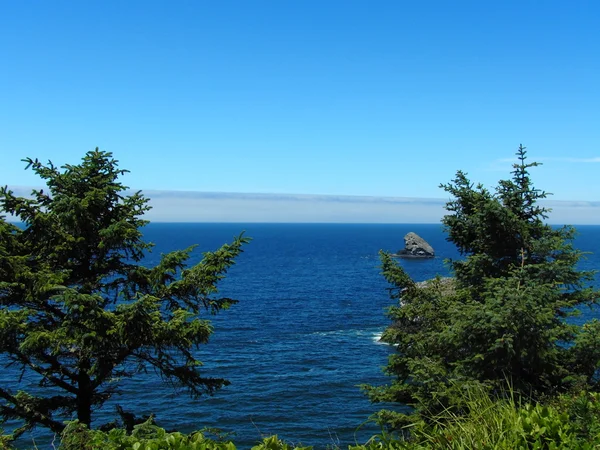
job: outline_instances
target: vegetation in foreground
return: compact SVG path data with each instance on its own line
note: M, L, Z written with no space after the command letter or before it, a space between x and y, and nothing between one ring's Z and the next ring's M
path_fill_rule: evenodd
M451 287L440 279L418 286L387 253L381 254L384 277L394 286L391 291L398 304L389 311L393 323L383 337L397 348L385 371L394 378L389 386L364 386L373 401L398 402L414 407L411 415L383 409L376 418L384 430L365 444L348 447L352 450L401 449L600 449L600 323L593 320L579 327L566 319L579 314L578 307L597 305L599 292L590 287L594 274L576 269L582 253L573 247L573 227L553 228L544 223L548 211L536 203L547 194L534 188L529 175L525 149L520 146L511 180L501 180L494 192L471 183L461 171L444 189L454 197L446 206L449 213L442 220L449 237L465 258L450 262L455 277ZM66 400L0 390L3 417L25 419L24 429L40 424L61 432L60 449L236 449L234 442L209 438L203 433L167 432L149 420L139 425L114 423L106 431L89 429L91 410L113 392L88 390L92 379L102 382L103 364L117 375L132 376L138 372L119 369L118 349L129 349L135 330L122 334L139 311L145 340L126 355L147 363L167 350L179 350L195 368L198 362L187 357L189 345L203 343L211 330L195 318L201 307L218 310L232 303L230 299L210 300L208 295L216 293L216 284L241 250L243 237L204 258L206 262L187 271L182 268L190 250L167 255L158 267L147 270L125 263L124 255L136 260L147 245L140 241L138 216L147 208L143 196L121 197L115 164L108 153L91 152L80 166L65 166L65 173L32 160L28 161L48 183L52 196L37 191L33 200L15 198L6 188L0 192L0 206L28 224L22 231L0 220L0 283L2 351L27 370L39 373L41 387L54 386L74 394ZM273 436L264 439L252 449L285 450L300 449ZM193 377L182 383L193 390L217 388L225 381L205 382ZM79 421L56 425L51 415L56 409L77 414ZM178 375L174 359L160 368L168 379ZM114 349L101 323L119 339ZM174 337L188 337L184 347L172 347ZM87 351L87 347L107 352L108 361ZM109 307L122 298L132 301L123 307ZM122 220L93 222L114 215ZM9 446L12 436L3 436L3 445ZM166 308L158 312L159 299ZM64 362L52 364L59 356Z
M450 408L430 414L422 410L420 417L401 435L382 433L364 444L347 446L349 450L421 450L428 449L483 450L528 450L561 449L588 450L600 448L600 395L595 393L581 393L575 396L562 394L548 404L532 403L521 403L509 392L501 398L492 399L484 389L476 388L461 391L461 403L466 406L466 413L460 415ZM187 434L166 431L149 421L135 426L131 434L122 429L114 429L108 432L91 430L77 422L70 423L63 432L59 450L93 450L97 449L118 450L236 450L236 446L232 441L208 437L208 433L198 432ZM276 436L270 436L257 443L251 450L307 450L312 448L287 443Z

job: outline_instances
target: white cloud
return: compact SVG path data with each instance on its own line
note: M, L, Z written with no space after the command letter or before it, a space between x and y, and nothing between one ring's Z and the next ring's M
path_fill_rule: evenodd
M144 191L150 199L153 209L148 214L148 219L158 221L213 222L284 222L305 223L314 222L351 223L437 223L442 218L444 201L439 199L392 197L342 196L310 195L184 192L168 191Z
M590 158L557 158L551 159L554 161L564 162L581 163L600 163L600 157L594 157Z
M314 223L438 223L446 212L444 208L447 199L435 198L346 196L273 194L201 192L187 191L154 191L148 190L142 192L148 197L153 208L145 216L149 221L164 222L227 222ZM571 201L543 200L541 204L552 209L548 223L557 224L600 224L600 201ZM16 195L29 196L33 188L23 187L12 187Z

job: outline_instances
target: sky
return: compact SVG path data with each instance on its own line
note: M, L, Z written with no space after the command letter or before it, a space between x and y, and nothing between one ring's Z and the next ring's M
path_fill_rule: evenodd
M447 196L438 186L451 180L459 169L490 188L508 176L518 144L526 145L530 159L544 163L531 171L535 186L550 193L558 214L553 220L600 224L600 82L600 1L357 1L353 0L251 1L22 1L0 1L0 185L28 187L40 184L20 159L27 157L73 164L95 146L112 153L130 173L122 180L127 186L154 193L155 216L168 220L203 220L208 217L227 217L229 221L366 221L435 221ZM294 211L299 199L306 209Z

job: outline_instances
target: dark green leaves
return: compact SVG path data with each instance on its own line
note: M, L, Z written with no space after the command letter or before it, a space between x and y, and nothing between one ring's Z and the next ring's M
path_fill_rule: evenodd
M438 411L456 407L452 390L467 383L480 383L498 392L509 382L517 395L546 396L583 386L593 389L598 388L600 360L600 327L595 321L580 327L568 322L567 317L578 313L577 308L583 305L596 305L600 294L589 285L595 273L578 270L577 264L583 254L572 245L575 231L572 227L553 228L544 223L549 211L537 203L547 195L534 187L527 170L538 165L526 163L526 150L520 145L511 180L501 180L494 192L473 183L460 170L453 182L440 186L454 197L445 205L449 213L441 220L450 240L465 258L449 262L455 277L444 285L441 279L415 284L388 254L381 254L383 275L391 285L392 297L400 301L389 310L392 324L384 334L384 340L397 346L397 353L391 357L386 372L395 377L391 386L368 390L374 400L406 402L419 410ZM402 422L398 415L392 414L393 422Z
M236 301L219 297L217 286L249 240L241 235L213 252L206 252L202 261L191 268L187 266L193 247L163 255L157 267L146 267L137 265L153 245L144 241L141 229L147 222L140 217L149 209L148 200L139 191L130 195L118 179L125 174L111 154L97 149L87 153L80 164L58 168L50 162L46 165L36 160L26 159L27 168L33 170L47 186L47 190L34 190L30 198L17 197L7 188L0 189L0 209L24 224L24 228L17 228L0 218L0 351L4 365L34 375L44 389L33 394L19 391L19 383L0 387L0 412L4 419L22 420L25 429L41 424L58 432L64 427L62 420L74 413L82 423L91 424L93 411L117 392L118 379L132 377L149 369L155 370L171 383L186 388L193 397L212 392L226 384L226 380L202 377L200 363L191 352L194 348L207 342L212 332L211 324L200 316L205 312L215 313Z

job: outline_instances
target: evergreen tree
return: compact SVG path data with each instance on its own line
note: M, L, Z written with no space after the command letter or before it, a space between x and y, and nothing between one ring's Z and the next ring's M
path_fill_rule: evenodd
M218 284L248 241L242 234L213 252L206 252L201 262L186 269L186 264L194 247L161 255L160 264L150 268L139 264L153 245L143 240L141 229L147 222L140 217L150 209L147 199L139 192L129 195L119 178L128 171L119 169L111 154L97 149L87 153L79 165L66 165L61 168L30 159L24 161L48 185L48 191L34 190L31 198L16 197L7 187L0 189L0 209L25 225L18 227L0 219L0 363L22 377L12 385L0 386L0 412L4 420L19 420L22 424L15 435L38 425L60 433L65 418L76 418L86 426L92 424L92 412L118 392L119 379L133 377L148 370L155 370L167 381L186 389L195 397L212 392L228 383L224 379L203 377L193 350L208 341L212 331L210 322L200 317L204 309L214 313L231 305L236 300L215 297ZM37 380L39 387L32 387L20 379Z
M578 307L596 305L600 294L590 286L595 273L576 269L583 252L573 248L574 229L569 226L554 228L544 222L549 211L537 204L547 193L534 189L528 171L538 163L527 164L525 147L519 146L511 180L501 180L493 193L471 182L464 173L459 171L454 181L440 186L454 197L445 205L449 213L442 220L449 241L456 245L464 259L449 262L455 277L449 282L441 278L417 285L388 254L382 252L383 275L392 285L392 296L400 302L389 310L393 323L384 335L384 340L397 346L397 351L390 359L386 372L394 378L391 386L366 387L373 401L403 402L418 409L439 410L455 405L457 389L463 389L471 383L481 383L497 392L510 383L515 392L535 396L546 396L577 387L597 390L600 361L600 322L593 320L581 326L566 319L579 313ZM392 425L401 425L408 419L405 415L382 410L381 418Z

